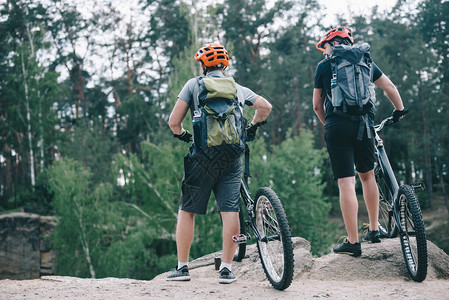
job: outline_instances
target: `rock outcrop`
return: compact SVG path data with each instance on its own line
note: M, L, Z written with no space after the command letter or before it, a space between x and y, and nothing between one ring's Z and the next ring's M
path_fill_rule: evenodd
M313 257L310 251L310 243L305 239L298 237L293 237L294 255L295 264L294 271L295 279L348 281L353 280L365 280L388 281L400 278L411 282L404 260L399 238L389 239L383 239L381 243L377 244L362 243L362 256L355 258L348 255L330 253L321 257ZM248 246L246 257L240 262L233 262L233 268L240 279L263 282L266 278L258 254L257 248L255 244ZM442 250L430 241L428 241L428 270L427 279L449 279L449 256ZM214 257L221 257L221 251L193 260L189 265L189 269L204 268L205 276L213 276ZM156 277L157 278L166 278L167 272ZM210 265L212 267L202 268Z
M185 282L166 281L166 272L149 281L120 278L108 278L94 279L63 276L43 276L39 279L31 280L0 280L0 299L25 299L34 300L63 298L80 300L103 299L155 299L177 299L184 300L223 299L231 297L238 299L313 299L320 298L349 300L372 299L397 299L448 300L449 282L449 256L431 242L428 243L429 262L428 275L425 281L418 283L411 280L407 273L403 260L399 238L384 240L379 244L362 244L363 256L355 258L345 255L338 255L331 253L321 257L312 257L309 242L301 238L293 237L295 261L295 276L289 288L283 291L275 290L267 280L261 266L255 245L249 245L246 258L239 262L233 262L233 269L238 278L235 283L223 285L218 283L218 273L215 269L214 258L222 256L220 252L213 253L190 262L191 281Z
M19 212L5 215L0 215L0 279L34 279L44 275L50 275L54 274L54 265L55 255L50 246L46 238L54 229L56 222L56 218L41 216L33 214Z

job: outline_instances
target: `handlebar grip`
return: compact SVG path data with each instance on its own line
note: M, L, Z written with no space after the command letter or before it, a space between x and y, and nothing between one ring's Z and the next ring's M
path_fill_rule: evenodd
M251 125L257 128L261 126L266 124L267 122L265 119L264 121L256 123L257 124Z
M387 118L385 124L385 126L388 126L393 124L396 123L393 118L392 116L391 116Z

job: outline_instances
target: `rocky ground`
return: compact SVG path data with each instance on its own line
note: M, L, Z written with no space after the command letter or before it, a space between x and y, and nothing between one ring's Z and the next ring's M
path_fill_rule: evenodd
M257 299L314 299L318 298L341 299L449 299L449 256L431 242L428 243L429 261L428 275L424 282L416 283L409 278L402 256L399 239L383 240L381 244L362 244L363 253L361 257L355 258L345 255L328 254L319 258L311 257L309 243L301 238L294 238L295 276L291 286L283 291L278 291L273 288L265 277L254 245L248 247L248 255L243 261L233 263L233 269L238 277L237 281L228 285L218 284L218 273L214 267L214 257L220 257L219 252L202 257L190 263L191 282L169 282L165 280L166 274L161 274L150 281L112 278L96 279L84 279L72 277L47 276L34 280L0 280L0 299L161 299L165 298L176 299Z

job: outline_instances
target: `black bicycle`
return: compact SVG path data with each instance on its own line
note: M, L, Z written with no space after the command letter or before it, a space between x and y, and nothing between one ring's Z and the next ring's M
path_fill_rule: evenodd
M240 191L242 202L242 206L239 213L240 225L240 234L233 237L234 242L239 243L234 260L239 262L244 258L246 251L246 243L251 237L250 230L256 239L259 256L261 260L264 271L268 279L274 288L279 290L283 290L290 286L293 276L294 263L293 248L290 229L284 209L280 200L276 193L270 187L264 187L257 190L254 199L250 197L250 190L248 185L249 169L249 149L246 145L245 160L245 168L244 177L241 181L241 186Z
M383 141L378 134L386 127L394 123L393 118L391 117L383 120L380 124L375 126L375 133L377 153L377 160L374 171L376 180L379 190L379 230L382 238L391 238L395 237L399 234L404 258L409 274L414 281L420 282L426 279L428 260L426 234L420 206L415 191L420 190L424 190L424 184L404 185L399 186L385 151Z

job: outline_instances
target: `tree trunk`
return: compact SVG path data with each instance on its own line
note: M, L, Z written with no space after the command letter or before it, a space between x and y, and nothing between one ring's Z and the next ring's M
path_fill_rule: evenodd
M40 172L41 174L44 170L44 154L45 156L44 147L43 130L42 115L42 111L41 102L41 98L39 101L39 112L38 116L39 120L38 120L40 128L40 138L38 144L38 145L40 152Z
M39 78L37 75L36 80L38 89L37 89L39 104L38 120L40 128L40 136L38 144L38 146L40 150L40 169L41 173L43 172L44 168L44 143L43 134L42 115L42 111L41 98L39 86ZM26 30L30 46L31 52L31 58L35 58L35 54L33 38L29 29L29 25L30 24L26 23Z
M445 188L445 184L444 182L442 173L440 173L440 181L442 188L443 194L445 201L446 207L448 211L449 214L449 201L447 193Z
M85 87L85 83L84 78L82 74L82 65L83 61L81 58L81 63L77 62L76 59L78 57L76 52L75 41L72 33L67 23L64 23L65 28L72 48L73 57L75 58L73 61L74 65L72 69L71 69L66 65L68 71L71 79L74 85L76 94L75 97L75 108L76 106L75 114L75 118L78 119L79 117L79 113L80 105L84 106L83 107L83 112L84 116L87 116L87 106L88 108L87 100L85 97L84 91ZM74 72L76 72L76 78L75 76Z
M27 82L27 74L25 66L23 53L22 51L21 58L22 70L24 81L25 100L26 112L27 132L28 130L27 136L28 134L29 155L30 163L30 171L31 185L34 190L35 182L34 159L33 145L32 143L31 124L31 117L29 105L28 83Z
M430 140L429 124L429 120L427 110L424 108L422 113L423 117L423 134L424 146L425 168L425 173L426 179L425 177L427 187L428 197L428 207L432 209L433 201L433 194L432 171L431 156L430 144L429 140ZM421 99L423 104L425 99Z
M436 167L438 171L439 175L440 183L442 189L443 195L445 202L446 207L449 214L449 201L447 193L443 176L444 170L443 171L444 165L445 164L440 164L437 159Z
M295 115L296 117L292 125L292 130L293 136L300 136L301 132L301 107L300 98L299 93L300 95L298 80L298 79L296 75L293 84L294 82L294 95L295 111Z
M130 22L127 26L127 41L125 42L126 41L123 42L124 46L124 49L126 57L127 75L128 95L129 96L131 96L133 92L133 80L132 71L130 63L130 55L132 44L132 26Z
M83 222L82 208L81 207L76 200L75 198L74 201L76 207L75 210L75 214L78 220L78 223L80 231L80 237L81 243L86 260L86 261L88 265L91 278L96 278L96 273L92 263L90 252L89 244L87 238Z

